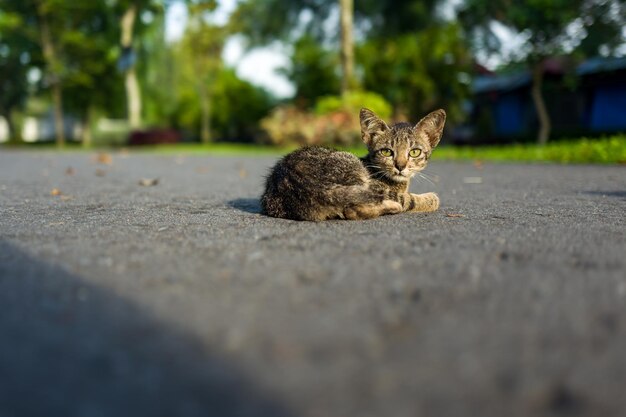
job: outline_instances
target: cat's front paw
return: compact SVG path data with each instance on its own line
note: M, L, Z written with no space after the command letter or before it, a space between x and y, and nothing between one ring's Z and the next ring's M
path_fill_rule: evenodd
M434 193L430 192L431 193L417 194L411 194L412 200L408 211L423 212L429 212L436 211L439 207L440 201L438 195Z
M440 205L440 200L437 194L432 192L429 193L426 193L421 195L424 199L424 205L425 209L424 211L437 211Z

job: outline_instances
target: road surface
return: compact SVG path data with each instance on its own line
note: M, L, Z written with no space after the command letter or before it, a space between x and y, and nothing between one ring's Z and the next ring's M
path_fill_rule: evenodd
M273 157L178 156L0 151L0 417L49 416L389 417L420 416L625 416L626 404L626 167L430 162L429 179L412 183L412 192L437 191L442 199L441 211L430 214L403 214L365 221L294 222L260 216L258 198Z

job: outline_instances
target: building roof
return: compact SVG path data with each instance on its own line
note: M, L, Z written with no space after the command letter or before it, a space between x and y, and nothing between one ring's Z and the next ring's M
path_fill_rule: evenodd
M532 78L528 70L512 74L500 75L495 74L479 75L474 78L472 89L474 94L478 94L490 92L508 92L531 84ZM607 58L597 57L585 61L576 67L576 73L582 76L618 70L622 69L626 69L626 57L620 58ZM544 61L544 70L546 73L559 74L565 73L565 66L567 62L561 59L548 59Z
M584 75L613 71L621 69L626 69L626 57L618 58L606 58L598 57L587 60L581 64L577 67L576 71L578 75Z

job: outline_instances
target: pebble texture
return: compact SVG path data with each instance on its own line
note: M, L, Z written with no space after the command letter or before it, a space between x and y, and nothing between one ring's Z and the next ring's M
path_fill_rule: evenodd
M439 212L427 214L406 213L364 221L297 222L261 216L258 201L265 177L276 157L157 156L116 153L109 155L0 152L0 416L251 416L284 417L451 416L626 416L626 171L624 167L443 163L434 158L428 167L429 181L412 181L411 192L437 191L442 201Z

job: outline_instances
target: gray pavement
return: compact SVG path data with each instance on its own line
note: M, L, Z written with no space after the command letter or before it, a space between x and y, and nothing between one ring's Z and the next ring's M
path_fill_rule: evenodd
M429 416L625 416L626 404L626 167L445 163L434 160L428 170L430 181L413 182L412 192L438 191L443 205L438 213L404 214L357 222L335 221L316 224L268 218L257 213L263 178L275 158L112 154L112 159L91 154L0 152L0 416L302 416L306 417ZM155 186L140 186L139 180L159 178Z

